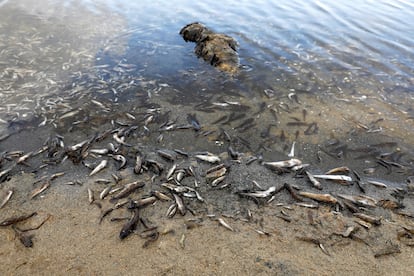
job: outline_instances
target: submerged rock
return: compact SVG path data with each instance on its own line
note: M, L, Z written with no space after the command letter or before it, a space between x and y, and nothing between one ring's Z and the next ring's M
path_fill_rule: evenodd
M187 25L180 30L180 34L186 42L190 41L196 43L195 52L197 57L201 57L212 65L223 71L233 74L238 72L239 66L239 60L236 48L237 46L237 41L231 37L224 34L220 34L216 33L199 23L192 23Z

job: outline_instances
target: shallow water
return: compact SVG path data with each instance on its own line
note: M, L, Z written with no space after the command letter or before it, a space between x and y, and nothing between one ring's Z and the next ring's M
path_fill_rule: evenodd
M185 121L186 113L196 113L204 128L224 128L231 132L247 132L241 135L254 145L255 153L260 153L263 140L274 140L267 145L283 152L294 141L305 144L321 144L330 139L335 138L355 148L392 141L398 144L393 150L403 150L411 155L413 140L413 55L414 32L407 23L414 12L410 2L360 1L350 4L335 3L331 1L297 1L281 3L227 1L223 3L182 1L171 3L144 1L133 3L126 1L68 1L63 3L47 0L43 6L33 1L3 1L1 7L1 65L3 69L1 81L0 134L4 138L27 127L34 128L52 126L60 135L71 135L61 128L82 131L89 128L87 120L97 116L103 122L110 122L130 111L143 112L140 107L161 107L161 113L170 112L170 119L175 117ZM185 43L177 33L184 25L194 21L200 21L212 29L233 36L238 42L242 70L237 76L227 76L194 56L192 43ZM226 114L236 119L229 124L215 123ZM274 145L278 136L287 138L282 146ZM311 134L306 130L313 122L316 127ZM245 127L242 123L254 120Z
M0 153L0 170L13 169L1 188L2 195L14 188L15 194L5 209L10 214L17 210L29 210L35 206L49 213L65 206L72 210L72 217L85 212L85 203L77 209L60 197L86 203L87 187L100 194L103 186L94 182L98 178L112 179L111 173L123 175L125 181L135 179L132 169L137 152L161 162L167 171L173 164L154 153L160 149L178 149L190 153L190 158L178 157L176 161L182 169L193 165L201 185L199 190L209 204L185 200L199 214L225 214L231 217L244 217L246 210L257 208L253 201L239 196L240 192L257 189L251 182L256 180L264 190L288 182L304 189L312 188L303 176L290 173L278 176L257 162L247 165L246 160L250 155L266 161L288 160L290 153L310 165L309 170L314 174L321 174L334 167L345 166L360 173L367 194L376 198L391 198L395 188L406 191L414 173L414 121L413 98L414 31L408 23L414 16L414 5L408 1L354 1L348 4L331 1L291 1L284 3L269 3L265 1L185 1L44 1L40 6L38 1L0 1ZM219 71L194 55L194 43L185 43L178 33L183 26L197 20L214 30L234 37L239 42L240 73L232 76ZM87 140L91 141L91 148L109 148L108 143L114 143L118 152L127 158L127 169L118 171L119 163L110 155L88 154L83 161L93 167L103 159L109 160L109 167L93 177L88 177L90 169L65 158L66 148ZM231 168L226 179L217 189L201 178L210 165L196 161L193 154L206 151L216 154ZM66 172L40 199L29 200L31 192L40 184L35 181L58 172ZM335 194L361 192L356 185L350 187L324 181L324 192ZM149 172L138 178L144 181L154 180L144 191L145 196L161 186L164 176ZM112 135L130 128L125 140L130 146L121 146ZM157 220L165 216L166 206L158 206L157 210L145 214ZM31 151L39 153L29 158L26 164L15 164L20 156ZM241 154L239 160L231 160L227 153L229 144ZM201 126L199 132L187 127L194 116ZM380 181L388 186L385 190L369 184L369 180ZM407 213L414 210L409 198L402 198ZM99 142L93 140L94 134L103 134L108 130L113 131ZM21 172L30 173L30 177L23 174L23 185L17 186ZM188 177L182 183L193 187L194 178ZM83 186L63 185L75 180L82 182ZM277 199L292 203L287 193ZM90 205L88 210L93 218L99 216ZM96 226L80 223L92 232ZM24 151L11 157L5 152ZM95 237L88 242L99 244L100 238ZM111 233L120 230L111 224ZM102 200L105 208L110 203Z

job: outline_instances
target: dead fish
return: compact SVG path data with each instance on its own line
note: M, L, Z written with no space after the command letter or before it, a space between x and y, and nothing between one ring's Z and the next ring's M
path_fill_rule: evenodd
M31 199L32 199L50 187L50 183L51 184L49 180L47 180L42 186L32 191L30 198Z
M109 150L107 149L90 149L89 152L92 153L101 155L105 155L109 153Z
M187 157L190 155L188 153L179 149L174 149L174 153L175 152L183 156Z
M264 189L257 181L253 180L252 183L258 188L262 190L264 190Z
M157 201L157 197L153 196L149 196L151 197L144 198L139 200L131 201L131 205L127 207L129 208L127 209L140 208L146 205L152 204Z
M186 192L190 190L189 187L185 186L179 186L174 184L168 183L162 183L161 186L166 188L177 193L181 193Z
M127 161L125 157L123 155L117 154L119 155L113 155L112 157L116 160L120 162L121 162L121 163L118 169L119 170L123 169L126 165Z
M57 172L59 173L55 173L51 175L49 179L50 179L51 182L53 180L64 175L66 174L63 172Z
M170 205L170 206L167 210L166 216L169 218L175 217L173 216L176 214L177 208L177 204L173 203L175 204Z
M25 162L27 159L33 155L33 152L30 152L18 158L18 161L17 159L16 164L20 164Z
M0 205L0 209L4 207L10 199L11 198L13 194L13 190L9 190L6 194L6 195L3 200L2 200Z
M107 187L100 193L99 198L102 200L107 196L112 188L112 186L109 186Z
M295 140L292 144L292 145L289 155L288 153L288 157L293 158L295 155L295 142L296 144Z
M205 201L204 198L202 198L200 194L196 191L194 191L196 195L197 200L201 201L199 202L204 202Z
M220 163L222 164L219 164L210 168L206 171L206 175L207 175L213 172L221 169L226 166L224 163Z
M128 236L135 230L137 222L138 222L140 218L139 211L140 210L139 208L135 208L134 210L133 208L133 215L129 221L123 226L120 232L119 236L121 240L126 238Z
M271 162L263 162L263 165L268 167L271 168L290 168L296 166L298 166L302 164L302 161L298 159L290 159L290 160Z
M0 172L0 183L5 181L7 178L12 169L13 168L10 168L6 169Z
M258 157L254 156L249 156L251 157L248 157L246 161L246 165L249 165L255 161L258 160Z
M90 176L94 175L95 174L104 169L107 165L108 161L106 160L102 160L92 171L89 175Z
M157 150L157 154L161 156L163 158L169 161L173 161L172 162L176 160L175 152L167 150Z
M300 202L296 202L295 205L302 207L304 207L314 209L318 208L320 206L317 204L310 203Z
M309 180L315 188L320 189L318 190L322 190L322 186L320 182L310 173L307 171L305 171L306 174Z
M219 177L221 177L226 174L227 170L228 169L224 166L219 169L208 173L207 172L206 178L207 180L211 179L215 179Z
M199 154L195 155L195 159L196 157L197 159L211 163L217 163L221 161L219 157L218 156L208 152L205 154Z
M148 115L145 120L144 123L145 127L146 126L153 121L154 117L154 115Z
M183 201L181 197L176 194L173 194L177 207L183 217L186 213L187 208L185 206Z
M307 192L301 191L299 191L298 194L304 197L305 197L316 200L317 201L328 203L336 204L338 201L336 198L329 194L319 194Z
M160 200L168 201L172 201L172 198L165 194L159 191L155 191L157 190L150 192Z
M187 174L187 172L183 169L177 171L176 178L175 178L178 183L180 183L182 180Z
M386 189L387 187L387 185L381 182L372 180L367 180L367 183L371 184L379 188L381 188Z
M91 205L94 201L94 197L93 192L90 188L86 189L88 190L88 200Z
M101 179L97 179L93 182L100 184L108 184L112 182L111 180L100 178Z
M404 205L395 201L391 200L382 199L384 200L378 200L377 206L379 206L386 209L395 209L404 208Z
M372 224L360 219L356 219L355 222L367 229L370 229L372 226Z
M211 184L213 187L217 186L217 185L223 181L224 181L224 180L226 177L226 175L219 177L213 180Z
M334 168L325 173L325 174L330 175L328 174L341 173L347 173L351 170L349 168L345 166L341 166L341 167Z
M181 236L180 240L179 241L180 246L183 250L185 248L185 244L186 236L184 232Z
M174 173L177 167L177 164L174 164L168 171L166 177L167 180L169 180Z
M126 199L123 201L121 201L115 204L114 208L117 209L121 208L122 207L131 201L129 200L131 199Z
M316 178L324 179L328 180L339 181L349 182L353 182L353 179L351 177L344 175L312 175Z
M76 115L81 111L79 110L73 110L68 112L67 112L60 116L59 119L60 120L66 119L67 118L72 117Z
M141 172L142 166L142 161L143 161L141 156L138 154L137 153L136 157L134 169L134 173L139 174Z
M68 146L67 149L70 151L76 151L83 147L85 145L90 142L89 140L85 140L81 142L72 146Z
M363 195L352 195L338 194L338 197L348 200L355 204L364 206L369 207L376 207L377 203L377 200L371 197Z
M141 188L145 186L145 183L140 181L136 181L127 184L126 183L124 187L116 196L112 197L111 201L112 200L115 200L123 198L127 196L139 188Z
M376 217L372 216L362 213L353 213L354 216L360 219L375 225L381 225L381 218Z
M133 146L132 145L125 143L125 136L119 137L117 133L114 133L113 136L114 140L119 144L129 147Z
M240 193L240 195L251 196L249 197L264 198L270 196L276 191L276 187L274 186L271 187L264 191L259 191L248 193Z
M342 234L340 235L346 238L347 238L351 235L353 235L351 234L359 229L359 227L355 226L349 226L345 231L344 233L340 233Z
M116 209L114 208L112 208L112 207L108 209L102 212L102 213L99 220L99 225L103 220L106 216L107 216L114 210Z
M220 224L221 225L227 229L234 232L234 229L222 218L218 218L218 221Z

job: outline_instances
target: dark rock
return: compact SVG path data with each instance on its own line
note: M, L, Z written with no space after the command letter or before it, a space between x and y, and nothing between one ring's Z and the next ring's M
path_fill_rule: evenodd
M239 60L236 48L238 42L231 37L224 34L219 34L212 31L200 23L190 23L180 30L180 34L186 42L190 41L196 43L195 52L197 57L201 57L212 65L223 71L233 74L238 72L239 66Z

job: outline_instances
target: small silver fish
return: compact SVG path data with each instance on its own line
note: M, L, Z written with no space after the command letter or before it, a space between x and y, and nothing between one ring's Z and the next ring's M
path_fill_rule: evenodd
M340 167L334 168L326 172L325 174L330 175L328 174L341 173L347 173L351 170L347 167L344 166Z
M125 167L127 162L126 158L122 155L118 154L119 155L113 155L112 157L116 160L120 162L121 162L121 164L119 168L117 169L120 170Z
M96 154L103 155L107 154L109 151L108 149L90 149L89 152L92 153Z
M16 162L18 164L24 163L27 159L33 155L33 152L30 152L24 155L19 158L18 159Z
M91 205L94 201L94 196L93 192L89 187L88 190L88 200Z
M173 194L177 207L183 217L185 215L187 210L181 197L176 194Z
M344 175L312 175L316 178L324 179L328 180L341 181L349 182L353 182L353 179L351 177Z
M222 176L226 174L227 170L227 168L225 167L223 167L217 170L213 171L212 171L206 174L206 179L214 179Z
M165 194L159 191L155 191L157 190L151 192L153 193L151 194L155 195L158 199L168 201L172 201L172 198Z
M167 180L169 180L174 173L177 167L177 164L174 164L168 171L166 177Z
M169 218L175 217L173 216L176 214L177 208L177 204L173 203L167 210L166 216Z
M102 200L107 196L112 188L112 186L109 186L105 188L100 194L99 198Z
M138 174L141 172L142 166L142 157L138 154L137 153L136 158L134 169L134 171L137 175Z
M302 202L296 202L295 205L302 207L314 209L318 208L320 206L317 204L308 203Z
M375 225L381 225L381 219L380 217L376 217L364 214L365 213L353 213L354 216L360 219Z
M292 145L289 155L288 153L288 157L293 158L295 155L295 142L296 144L295 140L292 144Z
M212 181L211 185L214 187L216 186L223 181L224 181L224 180L226 177L226 175L219 177Z
M292 168L290 167L298 166L302 164L302 161L298 159L294 159L294 158L292 159L283 161L269 162L263 162L263 166L264 165L271 168Z
M276 191L276 187L274 186L271 187L264 191L259 191L248 193L239 193L242 195L253 197L260 198L264 198L269 196Z
M32 199L44 191L48 188L50 187L50 181L46 181L41 187L36 189L32 191L30 198L31 199Z
M344 199L348 200L358 205L363 205L367 207L376 207L378 201L375 199L371 197L364 195L352 195L338 194L337 196Z
M305 172L308 177L308 178L314 187L320 190L322 190L322 186L320 182L310 173L307 171L305 171Z
M316 200L317 201L329 203L335 204L339 201L336 198L329 194L319 194L307 192L301 191L299 191L298 194L304 197L305 197Z
M227 229L234 232L234 229L222 218L218 218L218 221L220 224L221 225Z
M89 175L90 176L94 175L95 174L104 169L107 165L108 161L106 160L102 160L93 170Z
M13 194L13 190L9 190L6 194L5 198L2 200L0 205L0 209L4 207L10 199L11 198Z
M217 163L221 161L221 160L218 156L208 152L208 153L204 155L205 154L200 154L194 156L197 158L197 159L211 163Z
M367 180L367 183L371 184L377 187L386 189L387 187L387 185L381 182L372 180Z

